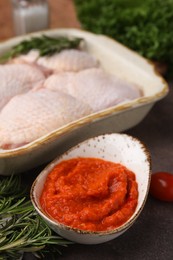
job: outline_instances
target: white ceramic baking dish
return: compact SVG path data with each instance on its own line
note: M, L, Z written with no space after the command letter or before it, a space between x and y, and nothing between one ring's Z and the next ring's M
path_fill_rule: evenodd
M21 41L32 36L37 36L44 34L55 37L57 36L80 37L84 39L85 44L83 48L94 56L100 61L101 65L106 71L119 76L119 77L139 86L143 93L143 96L135 100L109 108L98 113L92 114L62 127L24 146L10 150L0 150L0 175L9 175L15 173L20 173L52 160L57 156L78 143L90 137L97 136L101 134L116 132L121 132L130 128L138 124L145 117L152 107L154 103L163 98L168 92L168 86L164 79L156 73L154 66L152 63L127 48L114 40L102 35L96 35L82 30L74 29L55 29L36 33L25 36L13 38L0 44L0 56L12 47Z

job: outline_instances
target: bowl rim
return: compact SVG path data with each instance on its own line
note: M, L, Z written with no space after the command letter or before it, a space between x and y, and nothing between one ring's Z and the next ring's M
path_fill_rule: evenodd
M145 144L137 138L131 135L122 133L110 133L108 134L104 134L89 138L81 142L69 149L65 152L57 157L44 168L38 175L32 184L30 191L30 198L33 205L37 212L48 222L57 227L63 230L65 230L72 231L78 234L92 235L101 236L112 235L117 233L122 232L131 226L139 216L144 207L145 204L148 196L151 179L151 156L149 151ZM88 141L102 137L110 136L113 135L126 137L131 140L137 143L143 151L146 157L146 163L148 163L148 174L146 192L143 200L141 203L141 205L137 211L135 209L135 211L132 215L126 222L119 226L111 230L103 231L97 231L81 230L77 228L72 227L59 222L52 217L42 209L42 208L35 197L34 194L37 183L42 177L45 173L46 178L49 173L49 168L53 169L52 168L53 164L55 167L55 162L59 161L64 155L69 153L74 150L81 144L88 142Z

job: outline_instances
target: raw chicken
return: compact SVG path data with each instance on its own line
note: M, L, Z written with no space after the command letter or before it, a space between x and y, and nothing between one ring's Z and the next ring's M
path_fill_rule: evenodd
M25 94L19 95L11 99L8 103L3 109L0 114L0 147L4 149L12 149L28 143L33 141L38 138L70 122L80 118L88 114L92 113L92 109L84 103L82 103L71 96L60 92L55 92L44 88L35 91L31 91Z
M75 72L86 69L96 67L98 67L99 64L97 60L87 52L74 49L67 49L69 50L64 50L51 56L46 56L40 57L39 55L39 51L37 50L32 50L27 54L18 56L18 57L11 60L11 63L20 64L24 63L34 64L38 66L43 72L48 77L50 73L57 72L64 72L68 71Z
M39 57L39 51L34 49L30 51L26 54L20 55L19 56L12 59L7 63L12 64L28 64L33 65L39 69L40 70L41 70L45 77L47 77L51 75L53 71L52 70L45 67L37 64L37 60Z
M23 54L16 57L11 60L11 61L9 62L18 64L25 63L36 63L36 62L39 57L39 51L35 49L32 50L27 53L28 54Z
M125 81L119 79L107 73L100 68L97 60L86 52L72 49L73 50L64 50L59 53L52 56L43 57L39 57L37 50L33 50L29 54L20 56L12 61L12 64L0 65L0 77L1 81L0 94L0 147L3 149L13 149L31 142L69 123L89 114L100 111L118 104L125 101L135 99L141 96L141 91L133 85ZM46 79L50 73L53 74Z
M134 86L109 74L98 68L94 68L92 69L84 70L77 73L70 72L55 74L51 76L45 81L44 86L49 89L54 90L62 91L71 95L85 103L89 104L92 108L94 112L102 110L109 107L117 105L118 103L137 98L141 95L140 90Z
M99 66L98 65L98 61L92 56L88 53L87 52L73 49L69 49L71 50L64 50L52 56L41 57L37 60L37 64L46 68L51 69L57 72L67 71L71 71L75 72L86 69Z
M5 65L0 65L0 81L1 79L0 88L0 111L6 103L14 96L18 94L24 93L28 91L34 87L37 83L45 79L44 75L43 74L39 69L34 66L29 65L25 64L9 64Z

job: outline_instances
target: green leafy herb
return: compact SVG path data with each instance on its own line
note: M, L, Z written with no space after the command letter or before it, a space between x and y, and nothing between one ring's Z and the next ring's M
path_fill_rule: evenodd
M20 193L21 188L21 184L20 177L16 176L12 176L10 177L1 177L0 180L0 260L17 259L21 256L21 254L26 252L30 252L39 258L43 257L47 254L49 254L49 259L58 253L60 253L59 246L65 246L72 243L56 235L52 231L37 213L27 195L24 198L24 192Z
M79 0L75 0L75 3L78 17L83 27L95 33L108 35L139 53L145 57L153 60L165 63L173 69L173 29L173 0L147 0L143 1L139 0L93 0L87 1Z
M65 37L52 38L48 36L44 35L43 35L39 37L32 37L31 39L22 41L22 42L16 45L8 52L3 55L0 59L1 62L4 62L8 60L21 54L25 54L29 52L30 50L35 49L39 50L39 52L40 56L51 55L52 55L65 49L74 49L79 48L79 46L82 40L81 38L77 38L69 39Z

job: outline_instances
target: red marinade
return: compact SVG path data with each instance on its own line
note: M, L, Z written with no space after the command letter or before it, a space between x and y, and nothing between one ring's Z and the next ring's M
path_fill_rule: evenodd
M44 211L60 223L83 230L96 231L104 231L116 228L126 222L132 215L136 209L138 198L138 186L135 178L135 174L124 166L123 165L95 158L76 158L64 161L63 161L54 167L47 177L40 200L41 205Z

